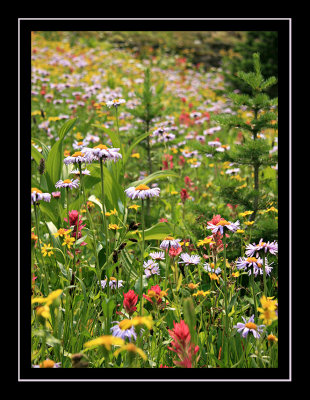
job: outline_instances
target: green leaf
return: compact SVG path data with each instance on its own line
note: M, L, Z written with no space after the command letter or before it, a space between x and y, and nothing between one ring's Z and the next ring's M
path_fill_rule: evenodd
M185 299L183 303L184 317L185 321L189 328L192 340L196 343L196 335L197 337L196 330L195 331L196 324L195 307L193 301L191 297Z
M72 128L76 122L76 118L66 121L62 127L59 132L59 140L54 144L49 153L46 163L46 169L47 181L50 191L55 190L55 183L60 179L61 173L63 166L63 157L62 144L63 140L66 135Z
M167 235L172 235L174 229L174 225L169 223L161 223L161 222L154 225L151 228L144 230L145 240L160 240L164 239ZM175 227L175 236L180 236L182 235L182 231L177 227ZM140 235L135 236L135 237L138 241L142 241L142 236L140 239Z
M154 180L161 179L169 177L177 177L179 176L175 173L169 171L169 170L166 170L162 171L157 171L149 175L145 178L144 179L132 182L128 187L132 187L133 186L135 187L141 184L146 184Z
M39 164L41 159L44 158L42 154L32 145L31 148L31 155L32 157L39 166Z

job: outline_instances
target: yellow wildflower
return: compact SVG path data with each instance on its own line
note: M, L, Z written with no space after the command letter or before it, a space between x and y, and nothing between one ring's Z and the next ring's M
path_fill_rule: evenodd
M133 158L135 158L139 159L140 158L140 154L138 153L135 153L131 154L132 159Z
M55 253L52 251L53 247L49 244L44 244L42 247L41 251L44 257L47 255L50 257L50 256Z
M267 340L270 342L278 342L278 338L274 335L273 334L269 334L267 337Z
M140 206L135 204L128 207L130 209L135 209L137 211L139 207L142 207Z
M254 221L245 221L244 224L248 226L250 226L254 224Z
M67 245L68 249L69 247L69 250L75 241L75 238L74 237L66 236L68 235L64 236L64 242L62 243L62 247L63 246Z
M109 224L108 229L111 230L116 230L123 229L116 224Z
M124 340L118 337L116 337L112 335L104 335L102 336L97 338L89 341L84 344L84 347L89 348L95 346L105 346L106 350L110 351L112 345L116 345L121 346L125 344Z
M201 290L198 291L192 295L196 297L198 296L202 296L204 297L209 294L210 294L210 291L205 291L205 292Z
M119 328L123 330L125 330L129 329L133 326L145 325L148 329L152 329L153 325L153 320L151 316L141 317L142 316L137 316L132 319L126 319L122 320L119 324Z
M195 284L193 283L189 283L187 286L188 288L194 290L192 289L196 289L199 285L200 283Z
M139 348L132 343L127 343L129 344L124 345L120 348L118 349L114 352L114 356L116 357L118 356L120 352L127 351L132 353L136 353L140 355L145 361L147 360L147 356L146 355L143 351L143 350Z
M215 244L215 243L210 236L210 238L209 238L207 237L202 240L199 240L197 244L197 247L203 246L205 244Z
M61 228L55 233L52 234L56 237L60 236L60 237L64 236L68 234L73 230L71 228L70 230L68 229Z
M239 216L243 217L249 215L253 214L254 211L246 211L242 213L239 213Z

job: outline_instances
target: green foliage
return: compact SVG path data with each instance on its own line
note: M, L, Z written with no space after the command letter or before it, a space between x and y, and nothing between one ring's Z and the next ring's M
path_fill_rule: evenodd
M224 71L228 70L229 72L224 72L226 80L231 83L234 88L241 90L241 92L250 94L251 90L247 84L239 81L237 74L237 72L241 70L247 73L252 69L253 64L252 53L259 53L261 56L261 61L259 68L263 76L271 76L262 84L261 89L268 89L268 93L273 96L277 96L277 91L276 78L278 74L278 32L274 31L250 31L245 33L245 41L239 41L233 49L234 55L224 57Z

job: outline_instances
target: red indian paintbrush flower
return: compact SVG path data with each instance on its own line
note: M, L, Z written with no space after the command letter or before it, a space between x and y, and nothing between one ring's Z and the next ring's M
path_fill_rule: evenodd
M168 347L168 349L174 352L178 355L179 359L178 361L175 360L173 361L175 365L185 368L192 368L195 361L195 356L199 349L199 346L195 346L195 344L191 342L191 337L188 325L186 324L184 320L181 320L180 323L176 323L173 321L174 326L173 330L168 329L169 335L174 339L171 343L171 347ZM198 357L196 361L198 361Z
M182 188L180 193L182 202L184 203L186 199L188 199L190 197L186 189Z
M169 256L172 258L176 257L182 252L182 248L181 246L177 248L171 247L170 246L169 252Z
M70 226L73 226L73 231L71 232L71 236L75 238L77 234L77 239L81 238L82 236L81 230L86 226L86 224L82 225L82 218L79 214L77 210L73 210L69 212L69 220ZM88 243L83 242L79 244L81 245L85 245ZM68 221L67 218L65 218L63 219L67 222ZM78 235L77 232L77 225L78 227Z
M138 308L134 306L136 305L138 300L138 296L133 290L129 290L127 293L123 293L124 297L123 305L126 311L129 315L132 315L137 309Z

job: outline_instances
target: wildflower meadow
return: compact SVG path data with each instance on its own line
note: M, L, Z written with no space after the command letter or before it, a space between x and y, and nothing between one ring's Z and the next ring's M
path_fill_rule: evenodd
M213 41L226 42L222 50L211 47L213 53L203 54L191 51L180 33L176 38L167 32L147 33L154 41L130 46L121 45L131 38L139 43L142 34L130 32L104 34L99 32L53 32L33 31L31 35L31 206L31 275L25 285L31 285L31 368L172 368L245 368L249 369L278 368L278 110L276 70L266 69L264 48L254 48L247 54L237 49L248 39L246 31L234 36L221 31ZM202 49L205 36L190 38L196 49Z

